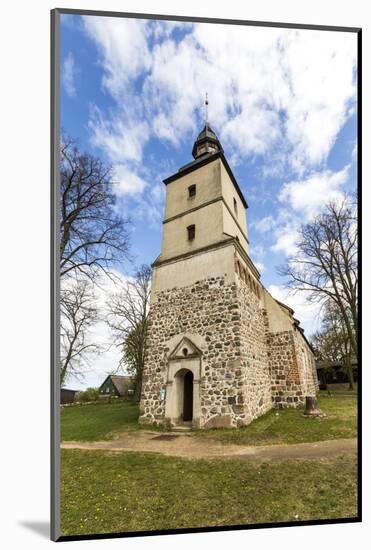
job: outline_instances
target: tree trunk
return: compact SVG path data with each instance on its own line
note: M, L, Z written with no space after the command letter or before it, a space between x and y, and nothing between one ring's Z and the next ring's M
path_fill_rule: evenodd
M141 395L142 383L142 372L139 372L137 378L135 385L135 388L133 396L133 400L135 403L139 403Z
M347 361L346 366L349 384L349 390L353 390L355 389L354 382L353 370L351 362L351 361L348 357Z

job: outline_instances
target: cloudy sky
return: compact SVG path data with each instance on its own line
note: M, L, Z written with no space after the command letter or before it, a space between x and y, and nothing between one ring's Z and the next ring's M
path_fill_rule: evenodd
M63 15L61 38L61 122L63 130L78 140L81 148L99 156L114 166L117 183L118 208L133 219L132 250L136 264L153 262L160 252L164 195L163 179L191 160L192 144L203 125L205 91L209 96L209 121L222 143L224 151L249 205L247 217L251 247L250 254L261 273L263 283L275 297L292 306L308 335L319 327L318 309L306 304L303 296L288 296L276 269L295 249L296 230L301 223L310 221L327 201L356 188L356 85L357 39L354 33L282 29L198 23L187 23L87 16ZM96 361L82 386L99 384L105 373L116 367L117 351L111 350ZM95 338L109 338L103 327L97 327ZM126 276L132 274L133 266L125 265L121 269Z

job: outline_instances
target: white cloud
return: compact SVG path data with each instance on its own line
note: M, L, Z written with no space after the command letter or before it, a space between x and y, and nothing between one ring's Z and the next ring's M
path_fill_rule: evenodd
M185 30L185 31L189 30L189 23L185 23L178 21L167 21L151 20L148 31L149 30L155 40L160 40L165 38L169 38L172 33L176 30Z
M159 183L154 185L151 189L151 198L153 202L157 205L161 205L164 203L165 197L165 190L164 185L163 183Z
M116 184L115 189L115 193L118 195L136 195L141 194L147 185L147 183L127 166L123 164L116 164L113 169L114 169L115 180Z
M146 122L136 120L135 114L125 113L122 111L114 117L110 118L104 115L98 107L94 106L91 110L89 125L91 132L91 139L93 144L105 151L107 155L112 162L121 162L127 160L139 163L142 159L142 154L143 148L148 139L148 127Z
M270 285L267 289L274 298L294 309L294 317L300 320L300 325L305 331L307 336L320 329L321 321L321 306L317 303L312 303L306 300L305 294L297 292L294 294L284 287L277 285Z
M292 181L284 185L279 195L280 202L286 203L296 211L300 211L306 221L314 217L327 202L332 201L337 201L341 199L343 195L341 188L348 179L350 165L346 165L342 170L335 172L329 170L325 170L321 172L314 173L304 180Z
M72 97L76 96L76 83L77 69L74 58L72 52L69 52L63 62L62 69L62 82L65 90L68 96Z
M254 262L255 267L257 268L260 273L264 272L265 268L264 263L262 262L256 261L258 262Z
M353 36L316 31L298 31L220 26L208 24L196 24L193 31L179 44L170 39L155 47L152 53L153 63L143 88L148 97L157 97L151 106L154 110L156 132L160 126L159 137L175 140L194 130L196 113L200 116L201 101L205 91L209 90L210 104L210 117L220 134L222 141L241 155L262 154L273 149L279 139L281 154L300 174L307 167L315 166L325 160L341 127L350 114L355 92L353 72L356 56L356 41Z
M289 226L279 227L276 230L276 240L275 244L271 247L274 252L281 252L285 254L285 256L291 256L295 255L298 250L296 244L298 235L297 231L299 226L299 224L295 227Z
M273 216L269 215L261 219L257 222L254 223L254 226L257 231L264 233L271 231L275 224L275 220L274 220Z
M264 256L265 252L264 246L261 244L254 244L254 245L250 247L250 255L253 257L261 259Z
M85 31L97 46L100 57L99 61L104 70L104 74L102 84L112 96L120 100L123 92L126 92L130 81L149 68L151 60L146 38L148 26L148 22L139 19L108 17L84 16L83 21Z
M97 106L93 106L91 110L89 125L92 135L92 142L106 152L112 162L121 162L127 160L140 163L142 159L143 150L150 136L148 123L145 119L143 111L143 102L133 88L132 84L138 76L143 76L150 67L151 58L147 43L148 27L148 22L135 19L126 19L103 17L87 16L83 18L85 31L97 46L100 64L103 70L102 84L105 91L109 93L116 102L116 108L112 111L103 113Z
M177 146L181 143L189 143L201 125L204 93L209 92L209 118L219 135L223 144L234 159L263 154L273 162L270 170L282 173L288 165L301 176L311 170L322 167L340 130L352 111L356 91L353 74L356 58L356 37L350 33L230 26L226 25L156 22L128 19L88 16L84 18L84 29L97 46L103 72L102 85L116 102L117 108L108 113L93 114L91 124L94 143L106 150L116 163L125 159L140 162L147 142L152 136ZM189 31L180 38L172 32L177 28Z
M226 122L222 130L221 138L234 145L232 146L237 146L238 150L244 154L262 154L268 151L281 135L279 125L279 114L268 108L251 103L249 104L249 99L245 98L243 110L233 118Z
M260 244L256 244L250 248L249 254L254 264L258 270L262 273L265 269L265 268L264 264L262 260L263 260L265 254L265 250L264 246Z
M329 153L339 131L352 111L356 90L356 84L353 78L353 71L356 61L356 42L350 33L340 33L336 36L331 32L311 31L294 31L286 46L285 57L285 63L290 75L291 93L289 99L290 105L286 105L286 131L290 143L294 145L292 161L293 166L300 172L308 165L312 166L325 160Z
M342 187L346 182L348 178L350 165L346 165L342 170L335 172L329 170L313 173L305 179L292 181L284 184L278 197L280 202L286 206L278 212L275 224L272 225L275 242L271 249L276 252L282 252L287 256L292 256L297 252L296 243L298 235L298 229L304 223L310 222L315 216L319 214L325 205L330 201L340 201L343 197Z

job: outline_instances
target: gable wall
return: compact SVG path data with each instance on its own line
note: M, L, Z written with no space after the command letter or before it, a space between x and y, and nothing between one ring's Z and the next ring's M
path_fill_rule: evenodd
M99 389L99 393L103 395L108 395L110 394L119 395L119 393L110 378L108 378ZM106 389L109 388L109 393L106 393Z

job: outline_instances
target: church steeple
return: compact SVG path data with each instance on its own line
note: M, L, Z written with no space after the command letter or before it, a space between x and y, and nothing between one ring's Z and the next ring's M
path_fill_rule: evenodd
M196 159L204 155L211 154L218 152L223 152L223 149L215 133L211 128L208 119L208 97L206 92L205 105L205 125L203 129L198 136L193 146L192 153L193 157Z

